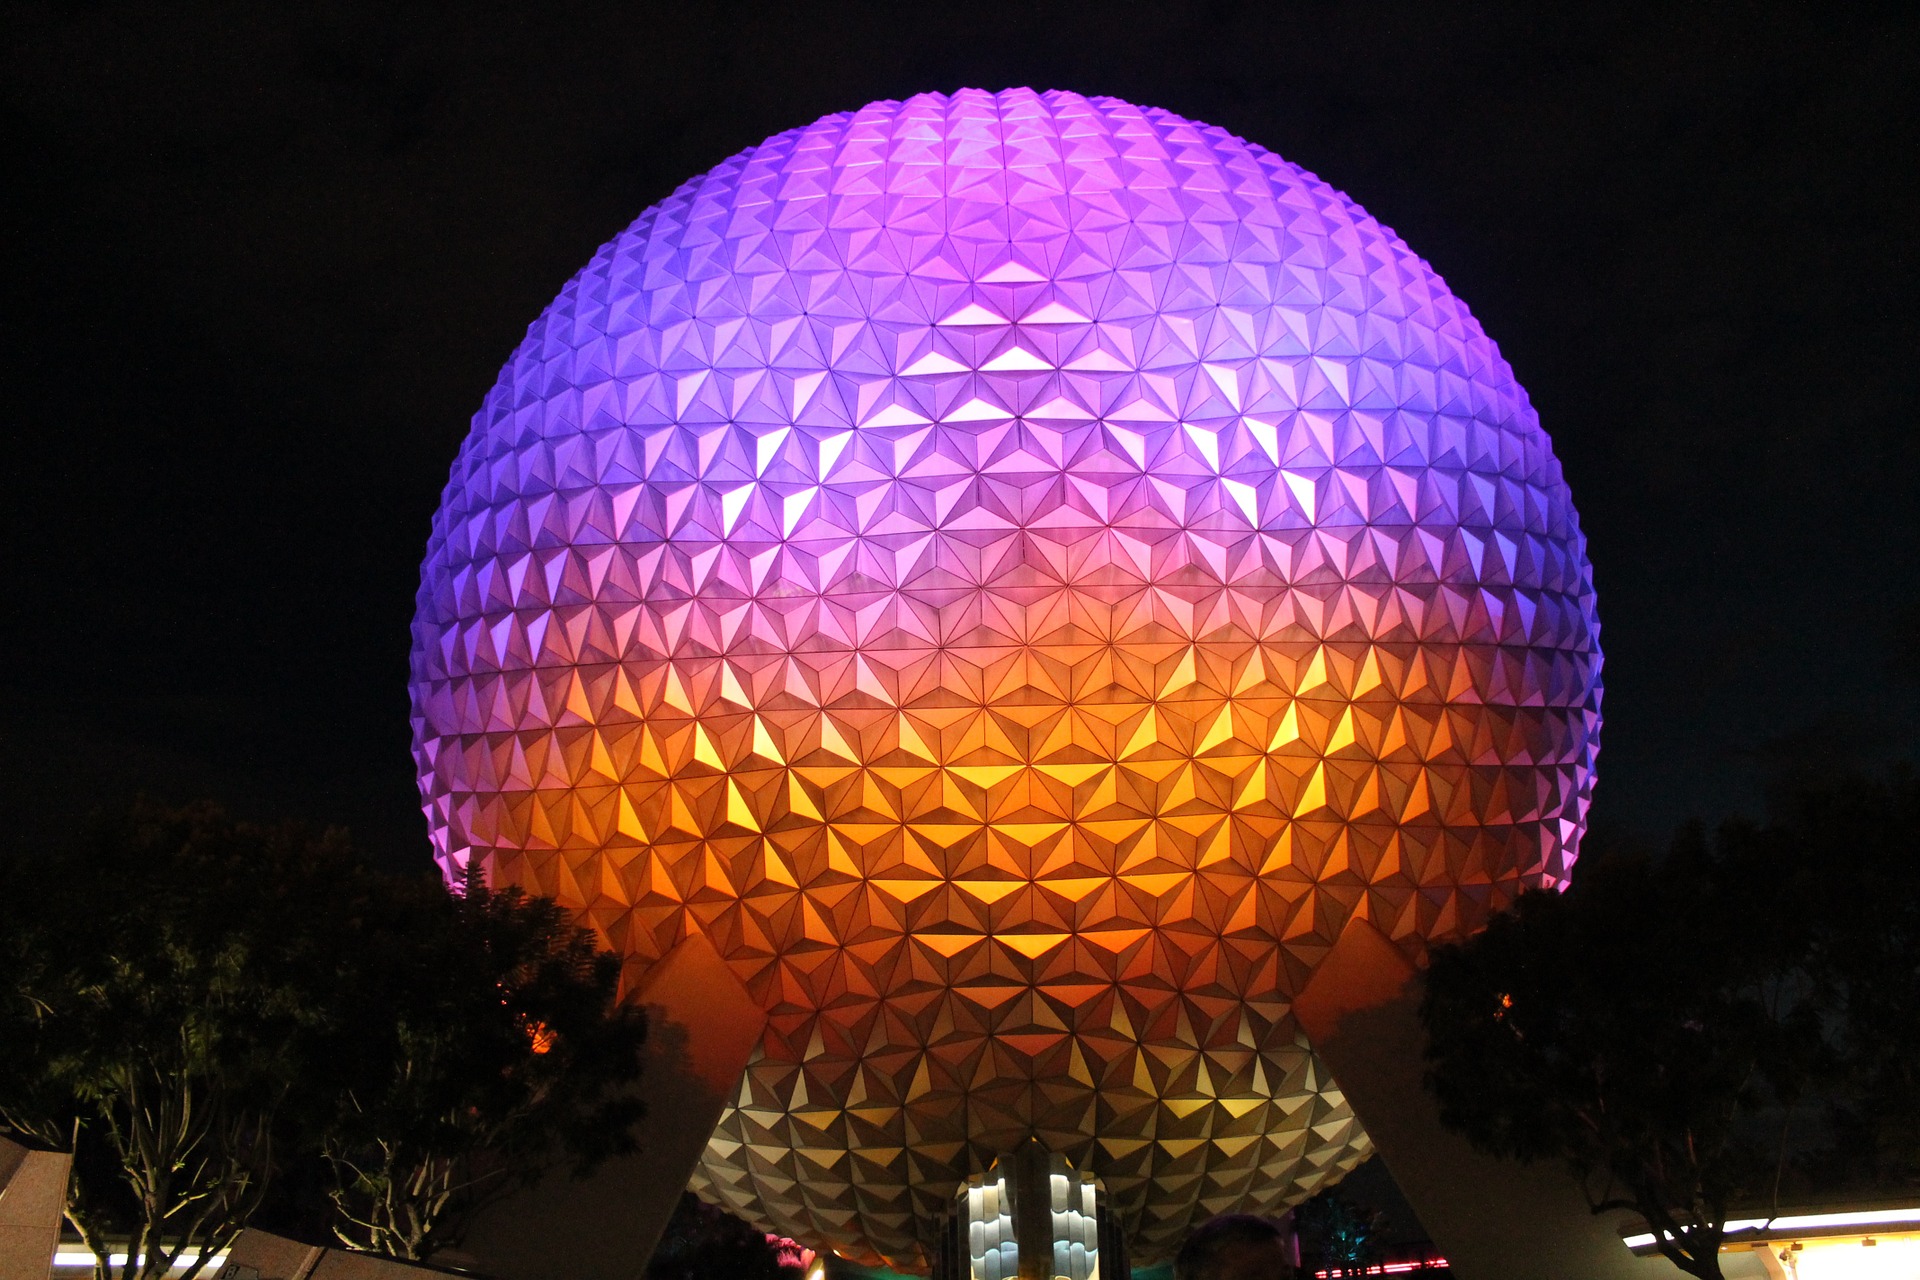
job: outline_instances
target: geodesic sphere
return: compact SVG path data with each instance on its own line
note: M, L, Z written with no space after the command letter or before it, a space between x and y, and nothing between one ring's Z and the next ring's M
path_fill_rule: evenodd
M1019 90L877 103L770 139L687 184L606 245L534 325L476 416L433 525L413 633L414 744L432 837L442 863L560 898L640 972L689 933L709 937L772 1020L695 1185L766 1228L857 1258L920 1266L955 1183L1032 1134L1103 1178L1143 1262L1164 1256L1191 1223L1224 1209L1276 1210L1362 1158L1367 1140L1295 1027L1289 1002L1350 919L1366 918L1410 952L1469 931L1523 888L1564 878L1581 835L1599 726L1598 631L1583 541L1560 469L1522 390L1464 305L1388 230L1317 178L1223 131L1112 100Z

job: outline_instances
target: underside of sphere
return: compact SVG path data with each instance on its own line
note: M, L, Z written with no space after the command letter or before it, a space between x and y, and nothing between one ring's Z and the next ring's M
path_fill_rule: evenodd
M1367 919L1410 953L1469 931L1524 888L1565 879L1583 828L1599 728L1599 647L1585 547L1559 467L1520 386L1466 309L1397 238L1313 176L1222 131L1116 101L1016 91L880 103L773 138L688 184L608 244L534 325L475 420L434 523L414 627L415 756L438 857L562 900L639 974L691 932L708 936L771 1018L696 1180L698 1190L770 1229L851 1257L921 1267L953 1187L1031 1135L1102 1178L1144 1263L1214 1212L1280 1209L1364 1157L1367 1140L1294 1025L1290 1003L1349 920Z

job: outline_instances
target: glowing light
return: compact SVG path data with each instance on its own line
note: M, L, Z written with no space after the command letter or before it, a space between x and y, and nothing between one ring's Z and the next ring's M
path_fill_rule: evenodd
M1410 952L1469 930L1525 887L1566 877L1584 825L1599 725L1599 648L1585 547L1559 467L1520 386L1466 309L1400 240L1311 174L1219 130L1113 100L1015 90L874 104L768 140L688 184L603 248L532 328L476 417L432 527L413 635L414 750L437 856L562 900L641 972L691 930L707 934L770 1014L769 1032L709 1150L696 1189L778 1233L910 1270L933 1244L944 1197L1030 1135L1106 1181L1142 1265L1166 1256L1193 1223L1226 1209L1275 1212L1363 1158L1367 1140L1294 1027L1289 1001L1351 918L1369 919Z
M1723 1245L1722 1253L1737 1249L1762 1250L1787 1261L1787 1273L1801 1280L1907 1280L1920 1273L1920 1234L1912 1230L1920 1221L1920 1206L1791 1214L1777 1217L1730 1220L1726 1225L1726 1235L1746 1238ZM1638 1233L1623 1237L1624 1246L1636 1252L1651 1252L1657 1240L1653 1233ZM1823 1233L1802 1239L1803 1233ZM1892 1235L1880 1229L1894 1227Z
M1798 1231L1851 1226L1880 1226L1907 1223L1920 1223L1920 1207L1892 1209L1834 1212L1792 1215L1771 1219L1767 1225L1773 1231Z
M91 1250L83 1249L61 1248L54 1253L51 1264L56 1268L86 1268L90 1270L96 1265L96 1256ZM184 1269L193 1266L200 1258L198 1251L188 1250L182 1253L176 1264L176 1269ZM109 1254L109 1265L114 1268L124 1268L129 1260L129 1254L122 1252ZM223 1250L210 1255L207 1267L216 1272L228 1255Z
M1920 1238L1895 1239L1811 1240L1793 1252L1795 1280L1910 1280L1920 1273Z

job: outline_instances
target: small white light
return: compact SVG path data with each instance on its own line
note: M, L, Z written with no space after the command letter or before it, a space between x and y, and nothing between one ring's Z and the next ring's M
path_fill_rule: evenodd
M56 1250L52 1260L55 1267L93 1267L96 1261L96 1255L89 1250L66 1248ZM109 1265L114 1268L125 1267L129 1256L123 1252L109 1254ZM198 1253L189 1251L182 1254L176 1263L176 1267L190 1266L199 1259ZM228 1255L224 1250L213 1255L208 1266L216 1267L224 1262Z

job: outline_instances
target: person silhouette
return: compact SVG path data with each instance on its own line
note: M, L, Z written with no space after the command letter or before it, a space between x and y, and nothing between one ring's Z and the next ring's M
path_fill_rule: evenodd
M1249 1214L1231 1214L1214 1217L1195 1229L1182 1245L1174 1265L1175 1280L1293 1280L1297 1273L1291 1233L1278 1221Z

